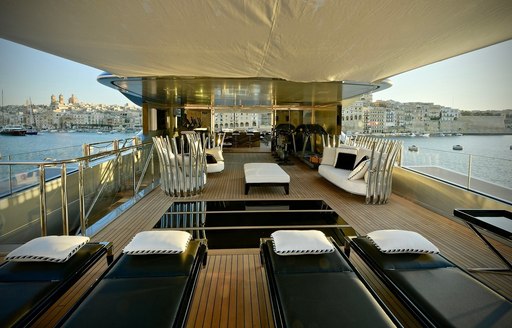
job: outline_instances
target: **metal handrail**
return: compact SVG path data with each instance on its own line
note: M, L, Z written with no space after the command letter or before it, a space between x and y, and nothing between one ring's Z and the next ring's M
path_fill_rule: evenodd
M136 144L96 154L76 158L50 161L1 161L0 166L10 165L9 167L18 165L31 166L37 166L39 171L39 187L41 236L47 236L47 218L46 195L46 167L52 167L61 166L61 197L63 233L68 235L69 231L68 215L67 192L67 173L66 168L67 164L78 164L78 177L80 224L82 235L85 235L86 231L85 194L84 189L84 168L88 162L102 158L106 158L126 152L130 150L134 151L145 147L151 144L151 151L153 148L151 141L146 143Z

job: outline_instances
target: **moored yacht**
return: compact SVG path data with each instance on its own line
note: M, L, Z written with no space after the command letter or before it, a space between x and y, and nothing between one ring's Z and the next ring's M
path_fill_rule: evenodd
M23 126L19 125L7 125L0 129L0 134L14 136L25 136L27 132L27 131Z
M476 1L469 7L465 1L399 3L395 1L353 3L349 1L279 1L247 2L232 1L175 3L166 1L137 1L132 5L120 0L92 7L82 2L59 2L59 24L47 24L47 17L53 17L55 8L44 2L31 4L30 12L17 2L0 4L0 37L105 70L97 81L120 92L142 108L145 142L157 135L180 137L189 133L186 122L199 122L211 132L215 112L266 112L271 118L273 126L286 125L319 124L331 135L341 135L343 106L359 95L392 87L387 79L400 73L512 38L509 26L512 16L511 3L500 1ZM315 170L292 158L284 170L290 177L290 193L286 196L279 187L267 186L254 188L245 196L243 168L244 163L275 161L270 153L224 152L226 171L208 175L204 190L196 195L169 196L156 187L140 193L139 183L149 171L154 175L145 184L154 187L159 185L158 159L150 160L152 151L135 150L122 154L109 154L117 160L96 165L88 157L67 182L50 181L46 183L54 194L39 201L34 190L10 195L12 201L3 200L2 219L18 218L12 204L32 205L23 225L38 225L45 215L46 201L67 198L59 194L61 186L97 185L97 190L117 189L120 185L107 185L120 180L133 189L104 201L96 190L75 191L70 206L82 214L84 203L100 208L104 215L95 225L79 227L76 213L74 231L86 232L95 241L112 240L116 257L138 231L161 228L175 214L182 220L207 216L205 225L191 228L204 228L211 239L207 268L200 274L188 318L189 326L201 326L205 323L260 327L274 325L267 283L259 259L257 237L269 237L272 229L253 225L260 217L242 222L252 213L263 214L268 225L286 227L281 213L328 213L329 219L297 224L303 226L346 225L361 235L380 229L414 229L434 242L448 258L465 267L497 262L467 227L452 215L454 207L478 207L510 211L510 204L398 167L393 171L393 188L389 203L382 205L366 205L364 198L343 191L319 176ZM36 324L52 326L65 315L94 280L107 270L104 263L98 265L37 320ZM418 319L402 306L397 297L369 271L368 278L384 301L404 326L420 326ZM512 281L508 275L473 273L511 299ZM52 204L49 215L52 234L62 234L59 214L67 212ZM223 228L231 244L215 247L214 232ZM113 220L110 206L128 196L133 196ZM239 214L228 224L211 217L229 211ZM305 200L313 200L311 208L295 208L294 201L310 204ZM363 270L372 271L354 255L351 259ZM242 244L248 235L257 243ZM131 162L138 167L124 167Z

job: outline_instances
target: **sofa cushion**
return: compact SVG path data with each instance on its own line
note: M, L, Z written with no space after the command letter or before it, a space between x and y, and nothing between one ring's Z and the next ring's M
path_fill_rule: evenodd
M205 149L205 151L206 153L211 155L218 161L224 161L223 154L223 153L220 147L212 147L214 148L209 148Z
M370 162L370 161L368 158L367 160L360 162L349 175L348 178L350 180L355 180L362 179L366 173L368 169Z
M325 147L323 151L322 159L321 164L334 166L335 161L336 157L336 148L330 147Z
M320 165L318 169L319 174L330 182L339 187L351 193L359 195L366 195L367 184L365 183L363 179L353 180L348 180L348 176L353 171L351 170L336 169L335 167L328 165Z
M352 170L354 166L356 158L356 154L346 153L342 151L341 151L337 153L336 163L335 164L335 168L339 169Z
M206 158L207 164L213 164L217 163L217 161L214 156L210 154L206 154Z
M356 162L354 166L354 168L355 168L361 164L363 162L370 159L370 157L365 155L364 157L363 155L363 157L359 159L359 156L356 156Z

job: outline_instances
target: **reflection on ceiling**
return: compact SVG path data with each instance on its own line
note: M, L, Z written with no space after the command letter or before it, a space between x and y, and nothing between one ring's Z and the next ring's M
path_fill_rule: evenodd
M110 87L117 89L126 95L157 105L165 106L212 107L220 109L224 108L291 107L317 107L334 106L342 101L362 94L387 88L392 84L386 81L379 83L332 82L311 82L307 83L293 82L275 79L247 78L249 79L229 78L164 77L126 78L105 74L97 78L100 82Z

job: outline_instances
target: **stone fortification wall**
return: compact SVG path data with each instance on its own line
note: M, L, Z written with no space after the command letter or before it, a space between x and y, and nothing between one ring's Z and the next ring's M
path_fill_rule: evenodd
M512 133L512 129L506 127L505 124L504 116L460 116L458 120L454 122L457 132L468 133Z

